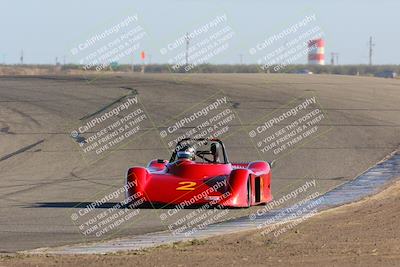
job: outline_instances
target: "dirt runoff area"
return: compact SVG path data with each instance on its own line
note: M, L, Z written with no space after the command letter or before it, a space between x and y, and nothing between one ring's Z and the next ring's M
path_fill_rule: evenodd
M355 203L323 212L304 221L286 232L276 236L272 232L264 236L258 231L250 231L201 240L179 243L138 251L105 255L64 255L60 256L48 255L3 255L0 259L0 266L127 266L252 266L359 266L400 266L400 180L387 189L374 196Z

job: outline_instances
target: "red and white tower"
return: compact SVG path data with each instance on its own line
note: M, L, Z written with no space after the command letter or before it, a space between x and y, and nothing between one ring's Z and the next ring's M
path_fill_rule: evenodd
M315 39L313 40L309 40L308 43L308 64L315 65L324 65L325 63L325 41L322 39Z

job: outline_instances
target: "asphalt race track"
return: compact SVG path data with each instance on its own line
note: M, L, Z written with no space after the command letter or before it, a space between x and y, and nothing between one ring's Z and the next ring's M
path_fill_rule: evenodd
M319 134L295 147L280 154L273 170L272 194L277 199L311 180L316 179L316 191L322 193L353 178L399 147L400 125L400 80L376 78L324 75L198 74L189 75L153 74L139 75L116 74L100 76L52 76L0 77L0 252L8 252L69 244L100 239L82 234L71 217L79 208L124 185L124 177L127 167L133 165L145 165L150 159L170 157L157 129L176 118L177 114L194 106L218 92L228 97L233 109L240 118L241 125L233 125L231 135L225 140L230 160L247 161L261 158L246 132L269 113L281 110L294 100L315 96L328 118L320 123ZM88 165L70 133L83 117L130 93L135 93L151 119L153 128L142 129L141 137ZM167 209L142 209L134 219L114 232L100 238L110 238L166 230L177 218L173 216L164 220L159 218ZM250 209L232 209L222 219L246 215L259 208L254 207ZM180 211L180 216L190 213L192 209ZM93 212L101 212L106 206Z

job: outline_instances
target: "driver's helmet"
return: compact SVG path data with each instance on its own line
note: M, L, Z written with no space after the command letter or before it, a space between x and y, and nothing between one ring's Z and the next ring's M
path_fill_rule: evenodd
M187 145L183 147L177 152L177 159L184 159L195 160L195 149L191 146Z

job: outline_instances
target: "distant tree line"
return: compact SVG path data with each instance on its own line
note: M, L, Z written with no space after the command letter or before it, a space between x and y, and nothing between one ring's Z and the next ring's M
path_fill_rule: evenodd
M313 72L315 74L327 74L352 75L373 76L384 71L391 71L400 74L400 65L375 65L371 66L367 65L298 65L288 65L282 68L274 68L276 66L271 66L267 69L262 69L259 65L253 64L248 64L244 65L238 64L234 65L226 64L202 64L187 69L190 69L189 73L268 73L297 73L306 70ZM179 69L174 69L172 65L166 64L150 64L145 66L145 71L152 73L186 73L184 66ZM82 65L68 64L66 65L57 66L51 65L7 65L7 67L14 67L37 68L41 69L46 68L52 69L56 68L60 70L84 70ZM140 72L143 65L134 65L122 64L120 65L113 65L101 71L110 71L133 72ZM278 69L278 71L273 70Z
M371 66L367 65L326 65L322 66L318 65L288 65L283 68L273 68L276 66L271 66L265 70L258 65L254 64L246 65L212 64L202 64L190 69L189 73L268 73L297 73L304 70L308 70L316 74L327 74L350 75L372 76L384 71L392 71L400 74L400 65L375 65ZM185 73L184 67L177 70L171 65L165 64L151 64L145 66L145 71L152 73L167 73L171 72L178 73ZM119 65L113 68L114 71L119 71L128 72L132 71L132 65ZM140 65L134 65L134 71L139 72L142 66ZM275 69L280 69L277 71L273 70Z

